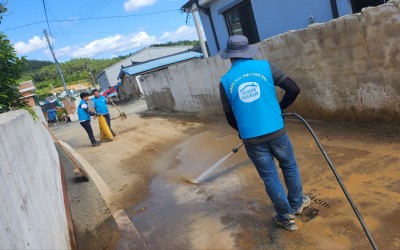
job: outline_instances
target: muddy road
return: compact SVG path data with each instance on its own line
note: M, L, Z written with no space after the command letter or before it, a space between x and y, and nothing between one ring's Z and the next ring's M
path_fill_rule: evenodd
M221 163L202 183L195 185L186 181L194 179L230 152L232 148L240 144L237 134L226 123L223 117L197 117L146 112L144 103L135 103L122 107L129 118L123 122L117 119L112 121L113 128L118 134L113 142L103 143L100 147L92 148L83 129L77 123L54 128L58 137L73 147L89 162L112 191L116 202L120 204L143 238L151 249L369 249L369 243L356 217L314 141L302 124L296 120L286 119L286 127L293 144L301 173L305 192L313 197L312 207L320 213L312 213L296 219L299 231L289 233L272 222L273 208L255 169L247 157L244 148ZM364 219L380 249L400 249L400 216L400 126L386 126L373 124L331 123L311 121L311 125L325 148ZM79 249L107 249L122 248L119 232L111 215L92 182L78 182L69 181L69 193L73 192L71 203L73 220ZM98 136L97 121L91 123Z

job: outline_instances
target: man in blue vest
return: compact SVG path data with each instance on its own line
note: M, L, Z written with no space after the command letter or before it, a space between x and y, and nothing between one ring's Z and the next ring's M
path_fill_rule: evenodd
M282 111L293 103L300 91L298 87L280 68L266 60L252 60L259 53L257 48L249 46L248 39L240 34L229 37L226 48L219 53L223 59L230 59L232 63L231 69L221 78L220 89L221 100L227 121L237 131L245 146L248 156L252 161L265 185L266 191L272 202L275 210L274 221L279 225L290 231L298 230L294 219L296 214L301 214L304 208L310 205L311 201L309 197L303 194L300 175L290 140L285 130ZM274 158L276 158L282 171L288 192L287 196L279 178ZM275 85L286 91L280 103L276 95Z
M93 147L101 145L100 144L100 142L96 141L93 134L93 131L90 124L90 120L91 120L90 116L94 116L95 114L91 111L87 102L89 101L89 94L83 91L80 95L81 100L78 106L77 110L79 121L82 127L84 128L88 135Z
M104 116L108 125L113 136L117 136L116 135L111 128L111 121L109 111L107 105L107 100L104 96L100 95L100 94L99 90L96 89L92 91L92 93L94 96L94 98L92 100L96 113Z

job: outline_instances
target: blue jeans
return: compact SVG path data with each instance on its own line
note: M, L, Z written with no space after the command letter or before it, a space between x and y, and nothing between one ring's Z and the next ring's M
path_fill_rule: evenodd
M265 185L266 191L272 202L276 213L280 221L293 219L295 212L299 209L302 204L302 185L300 175L290 140L287 133L279 138L265 142L253 145L246 145L246 150L249 157L252 161ZM283 174L285 183L289 194L287 196L279 178L277 168L275 164L274 156L278 161Z

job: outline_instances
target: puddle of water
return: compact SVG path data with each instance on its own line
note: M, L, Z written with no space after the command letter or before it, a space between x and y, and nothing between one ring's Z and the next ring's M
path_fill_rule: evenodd
M192 182L196 184L201 182L211 174L214 170L215 169L228 159L233 153L234 152L231 152L225 156L219 160L219 161L214 164L208 169L205 171L198 177L194 180Z
M246 204L238 202L235 198L242 189L241 177L236 172L243 169L250 164L243 151L233 156L231 152L221 159L221 155L225 155L228 148L236 144L235 137L218 137L217 133L207 132L192 137L188 140L175 146L154 162L154 169L160 174L151 181L149 188L149 195L147 199L125 210L142 234L151 244L150 248L156 249L166 245L171 249L235 249L235 227L222 224L219 220L228 214L240 214ZM182 181L189 176L193 179L205 181L199 185L190 185Z
M234 235L231 230L226 230L224 225L220 221L218 218L202 213L190 215L191 222L190 233L191 245L193 249L232 249L238 249L235 245L235 240Z

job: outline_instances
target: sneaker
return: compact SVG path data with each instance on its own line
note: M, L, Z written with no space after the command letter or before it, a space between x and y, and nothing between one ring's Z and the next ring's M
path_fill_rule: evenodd
M294 213L297 215L301 215L303 210L307 207L310 206L311 202L311 200L309 196L305 195L303 195L302 198L302 204L299 209Z
M100 146L100 142L96 141L92 142L92 147Z
M281 221L279 220L277 215L275 215L274 218L274 220L276 224L281 226L285 228L285 229L289 231L293 231L297 230L297 226L294 219L283 221Z

